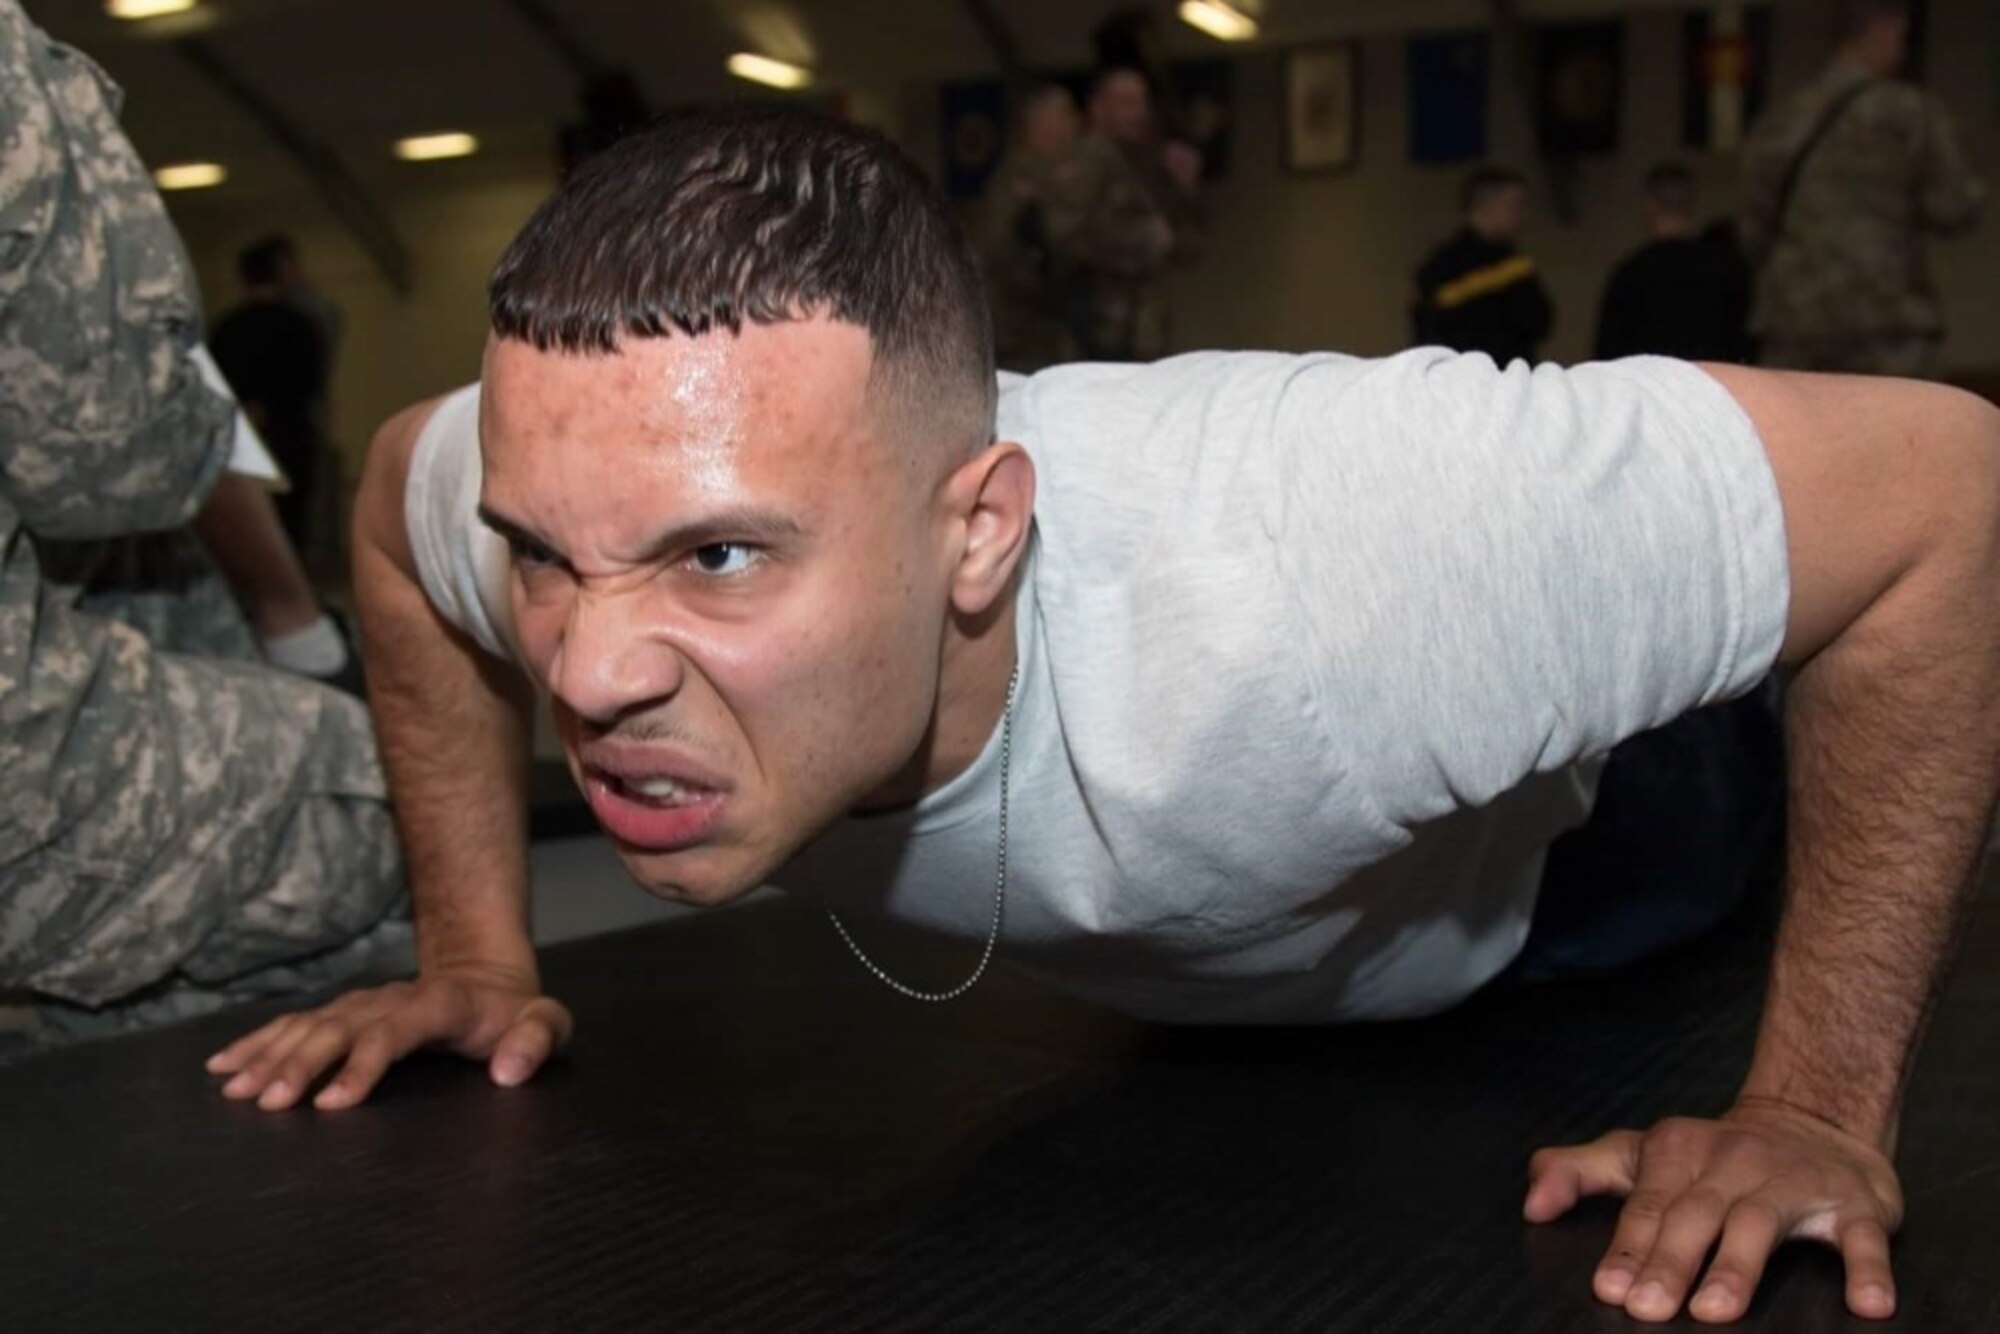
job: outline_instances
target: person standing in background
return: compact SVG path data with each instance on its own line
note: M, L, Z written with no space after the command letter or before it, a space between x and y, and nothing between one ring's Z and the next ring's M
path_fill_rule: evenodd
M1943 311L1925 256L1927 238L1968 231L1981 213L1986 191L1963 159L1949 115L1935 98L1897 76L1906 59L1910 14L1906 0L1843 0L1843 41L1825 72L1755 126L1744 150L1742 232L1756 274L1752 324L1762 363L1779 368L1932 377L1940 375Z
M1646 176L1642 207L1649 241L1619 264L1606 286L1599 317L1594 354L1600 361L1648 353L1685 359L1739 363L1748 359L1747 328L1750 280L1731 220L1720 220L1703 230L1696 220L1696 191L1692 172L1680 163L1661 163Z
M269 239L278 247L278 284L285 300L312 321L321 338L320 391L309 406L313 429L320 446L314 458L320 470L311 487L314 509L305 522L308 538L301 549L321 582L341 582L347 578L345 491L340 449L334 427L332 400L346 320L341 307L309 278L299 245L288 235L279 233Z
M1460 230L1432 251L1417 272L1413 324L1416 345L1441 346L1463 352L1484 352L1502 367L1517 359L1532 362L1554 324L1554 306L1531 258L1518 247L1528 201L1526 180L1516 171L1485 166L1468 178L1461 196L1463 220Z
M1049 239L1048 202L1062 173L1074 171L1073 156L1081 130L1081 116L1068 88L1049 82L1032 89L1022 103L1016 139L988 187L981 205L977 237L993 316L997 362L1007 369L1030 372L1073 358L1079 349L1078 335L1089 307L1088 299L1064 260L1055 253Z
M278 233L266 238L260 243L273 251L276 259L276 278L278 289L286 301L312 320L321 337L323 357L322 383L330 391L344 329L344 316L339 306L309 280L298 245L289 235ZM331 438L322 419L322 433ZM320 403L323 411L326 402L323 397Z
M244 300L217 321L209 339L210 349L234 393L286 475L290 487L277 497L279 516L294 545L308 549L318 481L324 470L326 443L319 426L324 414L328 352L319 324L294 303L284 280L292 245L282 236L271 236L249 245L237 257Z
M1086 359L1106 361L1150 360L1167 354L1170 341L1169 299L1163 279L1172 264L1193 259L1200 236L1198 193L1202 164L1198 150L1178 141L1162 141L1155 126L1150 85L1138 69L1113 67L1101 71L1094 82L1088 109L1089 132L1077 143L1070 164L1054 175L1045 216L1053 252L1073 267L1087 297L1079 350Z

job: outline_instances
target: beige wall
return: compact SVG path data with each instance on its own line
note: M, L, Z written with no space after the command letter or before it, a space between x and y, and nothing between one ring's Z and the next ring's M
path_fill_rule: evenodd
M524 165L512 173L447 180L411 188L385 205L411 252L415 291L407 298L396 295L349 236L312 197L301 193L287 206L268 201L248 208L177 206L174 212L202 280L204 300L211 319L235 301L234 255L242 244L272 229L286 230L298 241L313 282L344 310L345 329L333 391L334 428L351 473L372 430L400 407L475 379L485 331L485 283L502 250L553 184L553 173Z
M1418 168L1407 161L1405 49L1371 11L1374 32L1363 39L1361 157L1355 168L1335 176L1288 176L1279 162L1280 52L1249 52L1239 64L1236 167L1210 196L1213 238L1203 265L1179 277L1177 333L1181 345L1341 349L1367 354L1392 351L1406 340L1408 278L1423 252L1451 224L1461 168ZM234 250L260 232L282 227L299 238L317 283L347 311L347 333L333 397L337 432L351 461L382 418L408 403L474 377L483 336L484 280L507 241L553 183L544 160L532 153L509 162L441 165L382 194L413 255L416 291L396 298L302 179L290 193L252 198L181 196L172 201L214 313L234 298ZM1638 238L1634 196L1645 169L1660 156L1678 155L1680 15L1658 10L1629 18L1623 151L1583 162L1577 172L1578 221L1565 226L1543 209L1529 236L1561 308L1551 355L1572 360L1586 351L1603 275ZM1996 125L1993 6L1968 0L1933 0L1930 82L1956 110L1965 140L1989 179L2000 180L2000 125ZM2000 366L2000 251L1993 244L1998 217L1981 234L1936 250L1952 325L1947 355L1954 366ZM1779 7L1777 88L1781 94L1809 75L1824 47L1819 5L1790 0ZM861 94L854 102L880 123L899 113L919 160L936 160L934 89L912 88L901 97ZM1502 81L1492 101L1494 153L1544 181L1531 149L1521 95ZM1724 154L1691 155L1711 211L1733 201L1733 162Z

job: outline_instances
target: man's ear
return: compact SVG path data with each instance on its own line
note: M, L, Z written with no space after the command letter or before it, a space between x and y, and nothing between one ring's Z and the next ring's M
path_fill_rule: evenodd
M1031 529L1036 483L1034 464L1018 443L1003 441L992 444L957 469L945 482L941 499L950 519L955 548L950 593L952 607L961 615L976 616L988 609L1007 587L1026 547Z

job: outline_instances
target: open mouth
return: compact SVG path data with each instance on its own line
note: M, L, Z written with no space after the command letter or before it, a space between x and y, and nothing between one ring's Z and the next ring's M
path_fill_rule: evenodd
M707 789L686 784L664 777L622 778L616 775L601 772L596 775L612 793L629 801L658 809L667 809L692 805L714 794Z
M661 775L618 775L595 768L585 772L584 792L601 825L618 841L640 851L669 852L684 850L710 840L721 827L726 805L723 791Z

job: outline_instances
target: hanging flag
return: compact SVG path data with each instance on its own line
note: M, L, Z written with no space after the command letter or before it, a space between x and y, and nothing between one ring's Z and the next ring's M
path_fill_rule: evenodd
M1683 21L1683 142L1687 147L1732 151L1740 145L1744 130L1762 110L1768 95L1772 22L1770 5L1731 3L1688 14Z
M943 83L940 92L943 176L946 193L953 198L976 199L999 163L1005 145L1006 103L1004 84L997 80Z
M1415 163L1448 164L1480 159L1487 154L1487 115L1490 81L1491 43L1489 33L1483 30L1414 37L1408 41L1410 156Z
M1621 20L1550 26L1536 30L1537 77L1536 82L1537 138L1544 153L1558 157L1586 153L1612 153L1618 149L1624 82L1624 26Z

